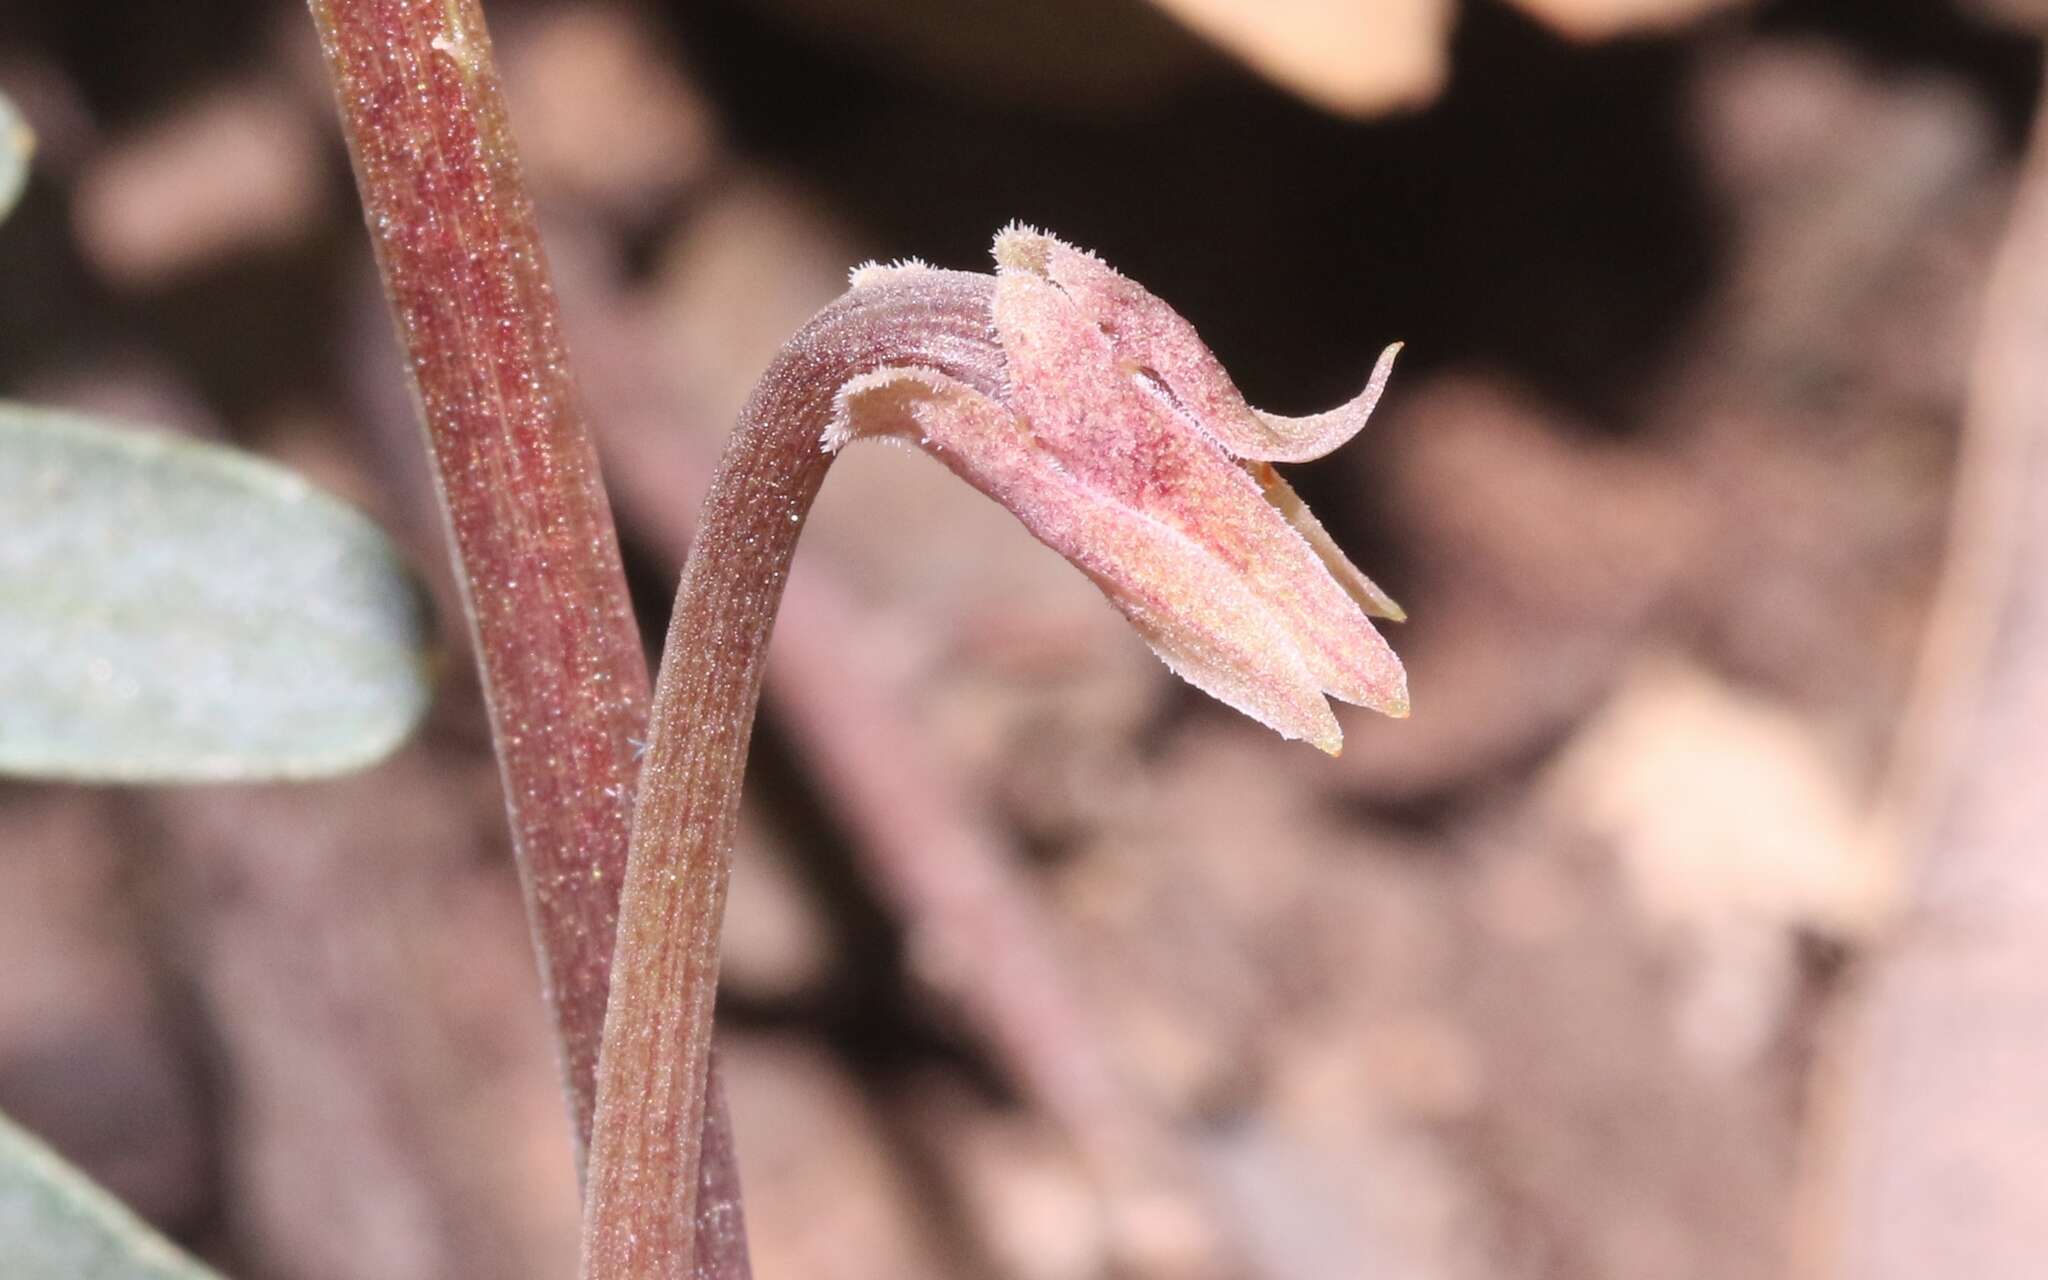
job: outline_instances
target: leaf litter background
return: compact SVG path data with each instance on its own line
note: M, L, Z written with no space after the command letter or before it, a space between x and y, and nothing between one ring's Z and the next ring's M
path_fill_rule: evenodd
M2034 84L2035 45L1985 12L1933 3L1224 3L500 0L489 11L650 636L657 636L709 463L756 371L860 259L906 255L980 269L992 230L1021 217L1098 251L1190 316L1257 404L1300 413L1346 396L1385 341L1410 347L1365 438L1295 477L1328 526L1414 618L1390 634L1412 669L1413 720L1348 716L1340 761L1281 743L1176 684L1083 581L967 488L902 451L854 451L825 490L780 634L731 902L721 1025L759 1275L816 1277L1743 1278L1812 1274L1841 1218L1830 1188L1863 1042L1843 1032L1866 975L1898 958L1913 882L1883 821L1886 773L1939 574L1980 304L2014 189ZM231 1275L286 1278L563 1276L577 1220L564 1124L476 688L458 652L425 734L386 765L339 783L152 791L0 786L0 1106ZM0 383L12 397L158 422L278 457L375 513L454 607L420 448L305 16L291 4L109 2L0 8L0 80L40 133L37 173L0 246ZM1974 1169L2042 1170L2040 1134L1990 1123ZM1887 1265L1938 1275L1907 1232Z

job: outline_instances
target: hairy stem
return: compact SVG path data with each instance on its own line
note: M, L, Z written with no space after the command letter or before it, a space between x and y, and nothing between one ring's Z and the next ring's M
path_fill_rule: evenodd
M1001 364L988 336L988 278L945 273L920 290L884 287L850 293L821 312L780 354L750 398L715 477L685 569L662 660L621 914L612 996L604 1033L584 1232L582 1274L586 1279L691 1276L698 1212L699 1135L732 839L747 749L762 684L763 659L796 541L831 458L819 445L837 391L848 379L886 364L923 364L995 393Z
M611 515L570 377L553 297L476 6L435 0L312 0L334 76L378 261L411 364L476 645L532 920L581 1130L586 1121L615 920L615 895L601 886L623 872L633 767L629 738L644 720L648 682L623 580Z
M416 387L481 672L543 984L557 1031L580 1160L595 1111L595 1081L637 769L635 739L644 734L649 702L647 667L625 585L612 517L572 377L531 202L527 197L482 16L476 0L311 0L380 269ZM708 1112L706 1222L720 1248L707 1252L708 1276L745 1276L744 1238L722 1101L715 1096Z

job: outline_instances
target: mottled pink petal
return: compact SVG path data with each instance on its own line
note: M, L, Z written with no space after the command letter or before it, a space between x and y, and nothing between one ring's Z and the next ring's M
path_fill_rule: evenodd
M1324 456L1351 438L1365 425L1387 382L1401 343L1384 349L1359 396L1324 413L1292 418L1253 409L1191 325L1167 304L1093 255L1030 228L1014 225L998 235L993 250L1000 271L1036 276L1057 286L1081 314L1107 337L1125 371L1173 406L1233 456L1258 461L1299 462Z
M1158 300L1093 257L1037 233L1013 227L997 240L998 272L992 281L910 263L861 267L852 277L853 293L925 290L941 280L983 280L988 323L950 336L980 355L961 364L987 375L945 374L914 360L854 378L841 389L823 443L830 450L863 435L913 440L1017 515L1034 534L1089 574L1171 668L1211 694L1281 732L1335 751L1342 739L1325 694L1399 716L1408 713L1405 673L1367 614L1400 618L1400 608L1352 565L1265 458L1319 454L1355 430L1386 380L1390 350L1364 396L1349 407L1295 423L1251 410L1189 325Z
M1027 422L1000 403L937 371L891 367L853 380L841 390L828 448L858 437L891 436L915 442L1010 511L1039 539L1088 574L1173 671L1211 695L1289 738L1304 739L1333 754L1341 747L1341 732L1323 696L1323 684L1299 649L1288 619L1277 614L1237 571L1196 540L1143 514L1075 477L1044 445Z
M1302 533L1267 499L1260 485L1209 436L1125 374L1111 338L1085 316L1058 286L1034 273L1004 268L998 275L993 305L994 323L1008 365L1007 405L1029 422L1038 441L1076 480L1111 500L1179 531L1235 572L1285 627L1309 668L1332 696L1398 716L1407 713L1405 679L1399 661Z

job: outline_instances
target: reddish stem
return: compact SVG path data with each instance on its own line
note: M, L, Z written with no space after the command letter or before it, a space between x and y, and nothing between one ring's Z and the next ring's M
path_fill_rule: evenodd
M581 1130L594 1067L592 1033L601 1023L615 910L602 882L622 873L633 761L627 740L643 721L648 678L627 602L611 515L570 379L554 301L476 8L440 0L313 0L380 267L418 391L476 644L530 908Z
M884 365L920 365L938 369L992 394L1000 391L1000 359L988 334L988 277L935 272L923 287L884 286L860 290L830 305L783 349L750 398L713 481L684 573L657 681L651 740L640 790L601 1062L586 1211L582 1273L586 1280L690 1276L698 1211L697 1144L718 967L718 943L745 757L761 689L763 659L796 541L831 458L819 445L837 390L851 378Z
M380 269L417 390L481 671L545 993L554 1017L580 1153L587 1146L637 766L635 741L648 720L648 677L594 446L581 415L531 203L525 191L486 31L476 0L311 0ZM721 1246L705 1259L720 1276L745 1276L744 1240L721 1098L713 1097L705 1219Z

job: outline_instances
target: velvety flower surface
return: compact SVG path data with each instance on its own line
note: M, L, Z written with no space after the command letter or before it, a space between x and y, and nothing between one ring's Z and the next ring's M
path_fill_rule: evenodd
M988 317L1003 365L999 395L921 365L886 366L845 383L824 440L829 450L861 437L914 441L1015 514L1033 534L1088 574L1175 673L1279 732L1335 753L1342 739L1328 696L1400 717L1408 713L1405 673L1367 615L1400 619L1400 608L1349 562L1270 463L1312 460L1339 446L1364 424L1387 379L1397 346L1385 351L1359 397L1325 414L1289 419L1252 409L1190 325L1166 304L1095 257L1031 229L1012 227L997 237ZM897 289L960 274L909 264L859 270L852 287Z

